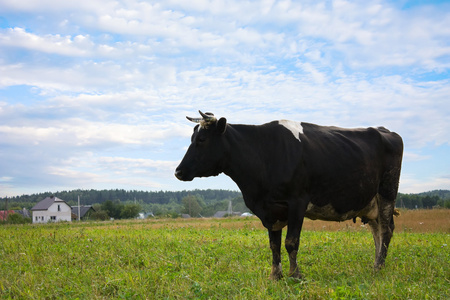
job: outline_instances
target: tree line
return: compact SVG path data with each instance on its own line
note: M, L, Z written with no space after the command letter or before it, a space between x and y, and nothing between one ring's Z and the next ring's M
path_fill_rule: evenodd
M194 217L211 217L218 211L227 211L230 200L232 204L232 211L249 212L239 191L218 190L164 191L143 191L118 189L98 190L81 190L63 191L54 193L48 192L35 194L1 198L0 210L4 210L7 198L9 210L30 209L40 201L49 196L53 195L65 201L72 206L77 206L78 195L81 200L81 205L92 205L96 211L93 217L99 219L113 218L117 219L134 217L140 212L150 213L155 216L172 217L177 217L181 214L188 214ZM397 208L414 209L430 209L435 207L450 208L450 190L437 190L418 194L405 194L399 193L396 202Z
M92 205L96 203L102 204L104 202L108 200L120 200L121 202L134 201L140 201L144 203L163 204L169 204L171 201L180 202L183 197L193 194L198 194L208 201L213 201L222 200L228 198L233 198L241 195L241 193L236 191L222 190L214 190L210 189L204 190L165 191L144 191L117 189L111 189L97 190L93 189L89 190L84 190L78 189L69 191L46 192L20 196L8 197L10 203L15 203L20 204L20 206L26 205L30 208L40 201L49 196L53 195L67 202L67 203L76 205L78 197L79 195L84 205ZM4 201L6 197L0 198Z
M424 209L441 208L445 208L450 209L450 190L435 190L433 191L416 194L405 194L399 193L396 200L396 207L400 208L413 209Z
M132 213L137 211L136 216L138 212L151 213L156 216L173 217L178 216L183 213L187 213L191 212L193 216L212 216L218 210L226 210L228 206L229 201L232 200L234 211L248 212L249 210L246 208L240 192L227 190L218 190L164 191L144 191L116 189L106 190L77 190L54 192L48 192L26 195L12 197L8 197L8 209L17 210L25 208L30 209L40 201L52 195L53 195L65 201L72 206L77 206L78 196L80 196L80 205L92 205L96 212L93 214L93 218L102 219L113 218L118 219L125 218L129 218ZM6 198L1 198L1 203L5 203ZM5 208L0 205L0 210Z

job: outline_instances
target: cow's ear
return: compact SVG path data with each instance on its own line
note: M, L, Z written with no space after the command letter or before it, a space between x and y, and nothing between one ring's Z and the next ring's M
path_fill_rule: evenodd
M227 125L227 121L226 118L220 118L217 123L217 131L220 135L221 134L225 133Z

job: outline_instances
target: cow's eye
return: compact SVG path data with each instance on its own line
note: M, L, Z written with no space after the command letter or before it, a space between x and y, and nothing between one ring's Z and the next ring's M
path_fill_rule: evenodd
M199 136L197 139L197 143L199 143L200 144L205 142L206 140L207 139L203 136Z

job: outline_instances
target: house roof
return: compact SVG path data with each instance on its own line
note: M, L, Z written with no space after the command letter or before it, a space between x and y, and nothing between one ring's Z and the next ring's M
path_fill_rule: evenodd
M214 215L213 217L217 218L221 218L225 216L228 212L229 211L217 211Z
M21 209L23 210L15 210L16 213L20 214L24 217L31 217L30 212L25 208Z
M87 212L92 209L92 211L95 211L95 209L90 205L86 206L80 206L80 216L81 218L84 217ZM77 216L78 216L78 206L73 206L71 212Z
M54 196L49 196L51 197L47 197L38 203L31 209L32 211L41 210L46 210L55 202L63 202L67 204L68 205L65 201L61 199Z

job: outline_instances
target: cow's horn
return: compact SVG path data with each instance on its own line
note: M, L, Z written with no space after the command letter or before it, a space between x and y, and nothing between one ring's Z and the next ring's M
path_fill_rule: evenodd
M209 112L204 113L199 110L200 115L204 118L202 119L206 121L211 121L215 119L214 114L213 114Z
M204 113L199 110L199 112L202 117L203 118L194 118L186 116L187 119L192 122L196 123L200 123L203 121L207 123L212 122L210 121L215 121L216 119L212 113L208 112Z
M187 119L192 122L197 123L201 123L199 122L203 120L203 118L193 118L186 116Z

